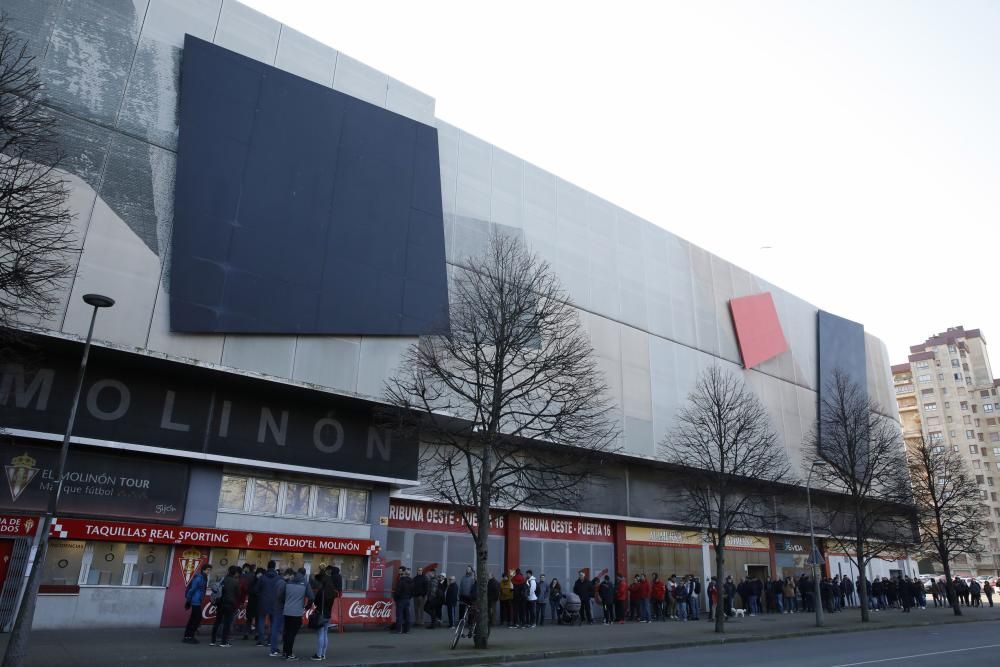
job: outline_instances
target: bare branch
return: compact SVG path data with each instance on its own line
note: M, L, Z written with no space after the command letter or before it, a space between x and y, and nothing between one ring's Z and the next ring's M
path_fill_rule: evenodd
M491 507L507 511L522 506L538 508L576 508L599 474L592 462L602 462L617 451L618 427L607 389L578 316L547 264L526 250L518 240L496 236L483 256L469 259L452 282L449 307L450 334L423 338L409 349L396 376L386 384L385 396L393 411L394 427L418 436L421 443L420 476L425 494L454 506L476 541L480 595L486 596L488 527ZM486 633L476 638L477 646L486 647ZM475 522L465 511L476 508Z
M66 205L67 188L57 169L62 157L58 147L55 119L42 103L41 88L33 58L28 52L26 44L8 26L9 19L0 13L0 326L9 327L17 317L37 318L49 314L57 302L61 288L70 271L69 255L74 252L70 227L71 217Z
M703 373L678 416L678 424L660 446L662 457L669 462L685 468L683 478L683 497L691 523L705 527L716 552L718 581L723 582L726 541L734 532L753 531L773 525L775 520L774 485L785 481L790 471L788 461L772 427L766 410L757 397L737 376L713 365ZM724 616L719 610L716 619L716 632L724 632Z

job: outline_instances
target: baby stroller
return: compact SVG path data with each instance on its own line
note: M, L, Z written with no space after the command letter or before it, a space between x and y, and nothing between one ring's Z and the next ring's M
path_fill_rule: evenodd
M570 592L563 595L559 602L558 619L558 624L567 624L572 625L582 622L580 611L581 609L581 601L578 595Z

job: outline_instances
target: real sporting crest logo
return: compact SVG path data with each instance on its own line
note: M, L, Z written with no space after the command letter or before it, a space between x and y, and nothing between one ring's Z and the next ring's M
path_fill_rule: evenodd
M41 470L35 466L37 461L26 453L11 459L10 464L4 466L6 476L12 500L16 502L20 496L38 473Z

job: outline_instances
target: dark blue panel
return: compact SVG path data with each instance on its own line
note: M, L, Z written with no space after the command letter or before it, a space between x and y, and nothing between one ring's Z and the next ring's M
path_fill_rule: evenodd
M860 391L863 396L867 396L867 386L866 357L863 325L819 309L817 317L818 347L818 397L820 410L825 403L834 401L836 394L834 379L835 372L839 371ZM822 444L822 432L820 438Z
M447 331L447 289L437 133L436 129L187 35L183 58L170 298L172 330L188 332L415 335Z

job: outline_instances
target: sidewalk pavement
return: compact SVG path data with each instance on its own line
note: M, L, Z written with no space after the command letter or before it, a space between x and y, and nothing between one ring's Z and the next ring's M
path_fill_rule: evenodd
M393 634L384 629L350 630L342 634L331 632L327 659L320 663L308 662L316 647L316 632L303 629L296 641L296 651L301 663L384 667L491 664L739 642L774 640L796 636L933 625L961 622L984 622L983 633L995 633L1000 616L1000 605L994 608L964 609L962 617L955 617L950 609L932 607L906 614L898 610L872 612L872 621L862 625L857 608L826 616L826 627L816 629L813 614L768 615L735 619L727 623L725 635L717 635L709 621L636 623L620 625L549 626L515 630L495 627L490 638L490 648L482 652L473 649L471 640L463 638L456 650L449 649L453 634L447 629L415 629L406 635ZM199 645L181 644L182 629L100 628L100 618L94 618L94 627L86 630L46 630L33 633L28 667L140 665L183 665L187 667L210 667L283 664L250 641L235 639L232 648L208 647L209 628L202 628ZM0 645L5 647L8 635L3 635Z

